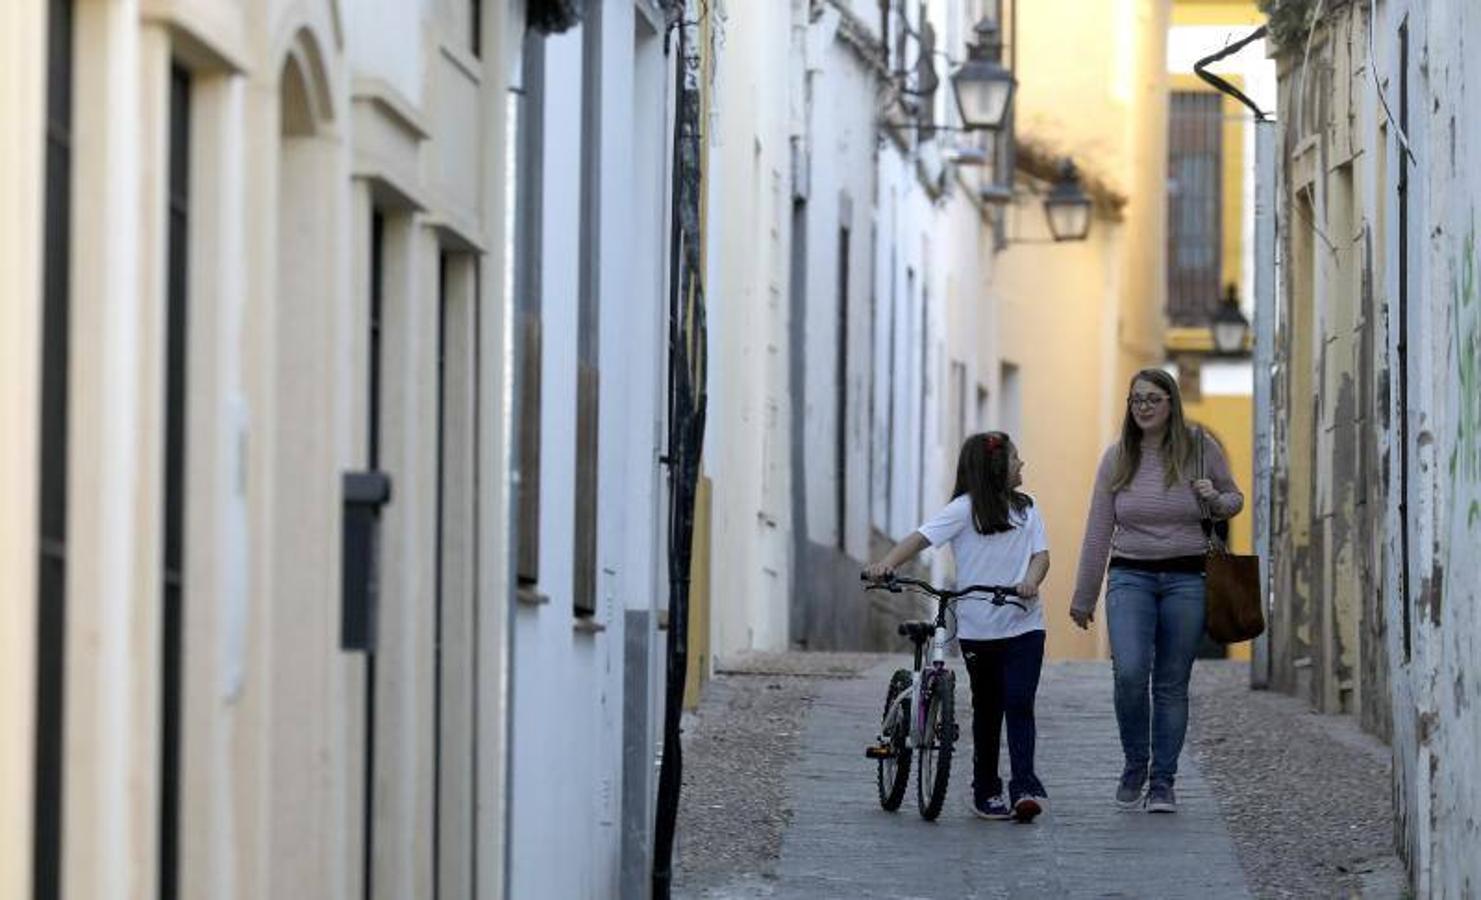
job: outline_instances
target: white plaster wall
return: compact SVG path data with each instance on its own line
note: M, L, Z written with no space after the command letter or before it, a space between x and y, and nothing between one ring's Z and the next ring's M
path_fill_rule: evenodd
M808 539L819 544L836 545L843 528L844 547L856 559L865 560L868 553L868 386L873 362L869 357L870 311L873 301L871 230L871 207L875 184L875 75L837 34L838 14L830 11L811 27L812 45L819 47L809 73L809 158L808 249L805 372L801 392L805 402L804 467ZM847 223L849 234L847 334L839 332L840 229ZM842 415L845 432L845 518L840 522L837 512L837 429ZM847 349L846 409L837 408L838 353Z
M783 4L749 4L744 13L724 20L724 40L716 66L710 153L708 227L709 414L705 440L705 472L713 479L712 570L713 653L718 656L746 649L782 649L787 641L787 609L791 544L787 317L790 222L789 72L790 12Z
M616 896L619 888L623 792L625 633L628 610L667 608L667 580L659 562L667 511L658 456L667 443L662 426L668 318L663 261L667 246L667 67L658 38L647 42L640 76L635 70L634 9L630 0L610 0L602 8L600 243L600 355L599 494L593 499L574 493L581 194L582 26L546 40L542 324L540 590L550 602L517 608L514 635L511 896ZM598 515L597 631L578 626L572 612L574 518ZM654 657L644 656L652 712L663 677ZM652 759L654 735L637 736ZM663 641L649 618L650 642Z
M885 534L896 540L915 529L932 510L923 489L940 479L940 464L935 452L940 439L930 430L936 428L941 384L938 373L945 270L951 265L940 258L938 241L942 241L934 205L917 180L914 163L888 141L879 156L880 196L890 199L880 230L881 298L893 295L894 303L882 302L878 311L877 363L882 374L876 387L877 409L876 426L885 458L878 476L884 478L888 493L883 521Z
M372 74L384 80L415 106L420 106L424 98L425 51L429 46L435 51L435 46L422 40L424 19L431 14L435 0L355 0L345 5L345 35L349 62L357 73Z
M1422 570L1425 593L1418 606L1428 679L1428 703L1422 704L1434 717L1419 727L1420 771L1429 768L1427 823L1430 889L1435 896L1466 896L1481 889L1481 860L1473 852L1481 843L1481 680L1481 568L1474 563L1475 548L1481 544L1481 285L1478 281L1477 208L1481 203L1481 124L1471 112L1481 91L1481 65L1473 49L1481 39L1481 12L1471 4L1451 2L1409 11L1421 34L1426 52L1420 103L1411 105L1411 115L1419 120L1409 136L1419 158L1416 171L1426 184L1428 216L1428 241L1410 241L1421 252L1429 289L1411 298L1424 298L1426 371L1420 454L1434 497L1425 522L1433 522L1433 534L1421 532L1417 539L1435 548L1432 562ZM1425 452L1424 443L1432 437L1433 454Z
M46 126L45 79L47 56L47 17L41 4L6 4L0 7L0 119L8 123L9 138L0 143L0 191L7 199L8 212L0 226L0 360L0 425L13 437L0 444L0 494L14 510L35 510L40 489L36 475L40 450L39 427L44 290L43 281L45 154L42 136ZM32 796L35 764L35 702L36 606L38 544L36 515L9 515L0 524L0 570L7 573L4 594L8 614L0 624L0 750L0 794L11 798ZM31 892L30 870L33 835L31 803L9 802L0 817L0 896L25 896Z
M512 895L595 896L595 867L569 865L570 859L595 860L598 849L594 817L571 813L595 795L599 769L591 751L602 745L596 726L606 635L575 634L572 615L574 518L579 509L574 490L575 467L578 271L575 262L580 206L581 104L582 32L579 27L546 40L545 97L541 409L541 422L539 591L549 597L548 604L518 608L513 639L515 729L512 738L511 798L513 826L510 851Z
M1481 756L1481 713L1476 704L1476 680L1481 667L1476 597L1481 594L1481 572L1471 561L1481 527L1481 395L1476 382L1481 351L1481 308L1475 276L1475 223L1479 186L1474 162L1481 157L1481 127L1466 112L1481 80L1481 67L1464 48L1481 40L1481 13L1464 3L1380 2L1374 36L1376 64L1368 63L1362 22L1353 30L1355 75L1348 86L1356 127L1373 148L1355 162L1358 195L1370 204L1358 213L1369 227L1382 265L1379 297L1390 387L1387 422L1379 425L1386 470L1383 582L1399 840L1407 853L1415 896L1468 896L1481 882L1481 866L1472 852L1481 838ZM1416 156L1409 185L1408 398L1397 391L1400 356L1397 181L1401 148L1392 122L1384 143L1370 137L1387 117L1372 80L1375 71L1395 115L1399 112L1399 24L1407 19L1410 37L1408 142ZM1406 420L1410 430L1410 493L1402 497L1400 427ZM1403 589L1402 503L1408 502L1410 591ZM1412 654L1405 656L1402 624L1407 610L1411 621ZM1365 22L1369 4L1360 4L1356 11Z
M338 649L339 471L364 465L360 272L370 199L363 183L351 182L350 84L354 75L381 79L415 103L421 96L427 4L197 0L181 4L79 5L78 144L73 176L74 230L73 346L71 473L76 566L69 580L69 645L97 647L97 653L68 654L65 892L100 896L155 891L159 782L158 501L163 352L163 186L169 65L179 62L192 72L189 255L185 668L182 680L181 891L190 896L359 896L363 657ZM411 401L402 449L409 464L395 499L419 524L404 531L399 586L425 600L430 554L431 401L426 300L437 239L422 228L421 269L405 278L421 320L408 334L407 369L386 372L386 390ZM319 54L320 132L285 146L279 142L279 80L288 44L306 28ZM423 834L431 794L416 788L429 771L430 714L420 670L403 686L409 732L390 735L381 752L401 749L412 773L409 808L377 834ZM0 92L0 117L13 123L35 111L17 105L8 88L42 83L39 67ZM425 880L427 847L399 844L383 855ZM448 128L444 142L473 149L485 121L465 115L466 129ZM395 621L421 640L430 625L407 605ZM39 26L29 14L3 18L23 37ZM0 872L12 848L10 821L0 827ZM6 705L0 712L7 733L29 736ZM498 871L500 846L480 860L482 871ZM400 896L409 882L387 882L377 890ZM18 172L30 172L28 160L5 156ZM361 39L350 52L340 39L346 31Z

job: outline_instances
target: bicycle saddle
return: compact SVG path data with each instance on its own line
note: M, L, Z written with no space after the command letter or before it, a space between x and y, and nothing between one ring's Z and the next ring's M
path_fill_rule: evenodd
M897 631L899 635L909 637L913 642L920 643L930 639L934 631L934 623L927 621L907 621L899 624Z

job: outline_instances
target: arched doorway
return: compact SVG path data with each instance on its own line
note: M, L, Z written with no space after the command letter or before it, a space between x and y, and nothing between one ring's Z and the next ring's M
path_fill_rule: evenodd
M347 737L359 719L345 693L352 662L338 652L339 618L338 589L341 445L340 411L345 393L337 348L342 337L341 298L346 289L339 249L344 224L340 200L347 177L343 147L335 133L328 73L318 40L309 28L301 28L289 43L278 77L273 278L270 282L270 401L260 428L271 444L268 478L271 499L267 533L258 538L270 546L265 637L270 792L268 843L269 895L341 896L353 882L358 845L346 807L358 758Z

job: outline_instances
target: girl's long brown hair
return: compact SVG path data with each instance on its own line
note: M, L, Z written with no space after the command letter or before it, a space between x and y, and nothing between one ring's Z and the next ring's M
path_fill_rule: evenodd
M1007 433L995 431L969 436L961 447L952 499L966 494L970 496L974 526L979 534L1000 533L1014 528L1010 513L1021 513L1033 504L1032 498L1009 485L1009 461L1013 445Z
M1148 381L1167 394L1170 412L1161 443L1165 469L1165 487L1170 488L1184 480L1183 474L1186 468L1194 465L1196 447L1193 435L1186 423L1179 389L1174 379L1161 369L1149 368L1140 371L1133 376L1128 387L1128 401L1123 420L1117 456L1113 467L1110 488L1113 494L1129 486L1140 465L1142 431L1135 421L1129 399L1136 381Z

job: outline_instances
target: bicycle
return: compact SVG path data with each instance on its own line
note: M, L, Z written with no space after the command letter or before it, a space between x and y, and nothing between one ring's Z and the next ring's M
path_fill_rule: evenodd
M896 631L911 640L914 650L913 670L896 669L887 688L879 740L864 751L866 757L877 761L877 785L881 808L893 812L901 806L907 788L912 754L917 762L917 803L920 815L927 821L936 820L946 799L953 748L960 735L954 712L954 673L945 667L945 650L949 637L946 622L946 611L959 599L976 594L996 606L1010 604L1026 610L1024 603L1008 598L1018 596L1015 586L974 585L955 590L940 589L922 580L898 575L873 582L865 574L866 590L886 590L894 594L908 588L937 598L934 621L902 621ZM929 639L931 646L930 666L923 668L924 646Z

